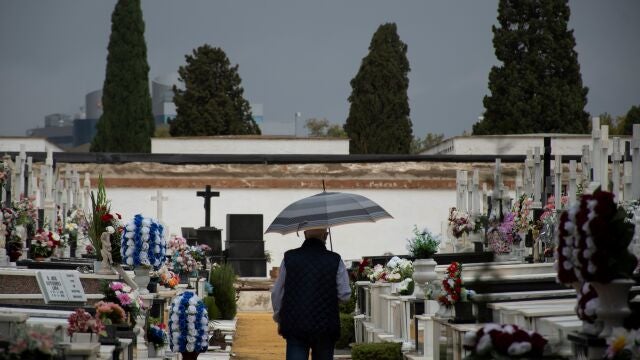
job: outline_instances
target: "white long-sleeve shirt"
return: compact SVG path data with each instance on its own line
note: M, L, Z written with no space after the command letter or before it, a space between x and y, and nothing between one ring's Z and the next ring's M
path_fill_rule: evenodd
M284 261L283 259L280 266L279 275L272 290L271 297L272 305L274 313L273 316L274 321L279 322L279 312L281 308L282 301L284 294L284 287L286 275L286 270ZM351 294L351 289L349 285L349 279L347 271L343 261L340 261L338 267L336 278L338 300L344 302L349 301Z

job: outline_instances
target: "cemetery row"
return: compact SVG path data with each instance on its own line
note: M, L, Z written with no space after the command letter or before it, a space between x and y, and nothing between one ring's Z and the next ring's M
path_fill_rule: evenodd
M0 273L0 326L3 330L0 342L0 356L14 359L35 358L93 359L98 358L178 358L194 358L201 353L217 354L218 358L229 358L234 331L237 295L235 286L236 272L228 262L223 265L219 230L207 226L197 230L184 229L190 238L166 236L163 223L140 214L125 222L116 209L112 209L101 178L96 193L90 193L89 200L84 200L81 189L70 187L65 201L63 195L54 200L49 197L52 192L45 189L44 204L54 203L53 222L47 216L47 208L41 210L35 205L37 198L23 196L29 188L27 182L16 188L10 187L15 178L3 184L3 194L9 202L3 201L0 241L1 268ZM11 189L21 192L20 201L11 201ZM203 196L211 196L208 188ZM11 179L11 175L0 178Z
M470 180L467 171L458 171L456 206L450 210L447 247L443 247L436 236L416 228L414 238L407 243L411 253L408 258L367 256L350 271L356 294L353 321L354 358L380 351L402 353L409 359L490 359L497 358L640 359L640 210L640 125L634 126L634 139L626 156L622 157L616 139L612 140L613 154L609 162L606 128L594 125L593 146L585 149L579 164L570 161L568 183L562 184L562 159L556 156L553 168L549 148L545 147L543 157L539 149L532 149L516 176L515 200L503 185L500 160L496 160L493 191L479 190L478 171L473 171ZM582 179L575 171L581 167Z

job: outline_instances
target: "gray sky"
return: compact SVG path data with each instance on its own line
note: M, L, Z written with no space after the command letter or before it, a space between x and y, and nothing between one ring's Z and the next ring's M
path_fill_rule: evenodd
M151 78L175 71L184 63L184 55L204 43L223 48L233 64L238 63L247 100L263 104L265 121L289 122L293 133L294 112L302 112L302 118L324 117L335 123L343 123L348 113L349 82L354 77L367 50L372 34L384 22L397 22L400 37L408 46L408 56L411 67L409 93L414 135L424 136L427 131L453 136L469 130L483 110L482 97L487 94L488 72L497 62L492 44L491 25L496 22L497 1L459 0L417 0L395 1L373 0L325 0L321 1L277 0L248 1L236 0L211 1L142 0ZM111 13L116 1L98 0L15 1L0 0L0 135L24 135L26 129L43 125L45 114L58 112L75 113L83 106L86 93L101 88L104 77ZM633 105L640 105L640 12L640 0L572 0L570 27L574 29L583 81L589 89L587 110L595 115L604 111L621 116Z

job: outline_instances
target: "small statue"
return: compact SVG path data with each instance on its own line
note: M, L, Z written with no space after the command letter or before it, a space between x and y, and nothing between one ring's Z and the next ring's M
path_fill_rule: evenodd
M101 243L101 247L102 264L101 268L98 273L101 274L114 274L111 266L113 262L111 252L112 251L110 239L110 233L105 231L101 235L100 239Z

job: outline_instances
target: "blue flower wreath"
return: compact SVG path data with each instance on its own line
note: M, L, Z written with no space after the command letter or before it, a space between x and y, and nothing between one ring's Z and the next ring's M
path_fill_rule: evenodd
M138 213L124 228L121 240L121 253L124 264L130 265L135 267L144 266L151 266L157 271L162 265L166 254L166 243L163 232L163 226L155 220L150 218L146 218Z
M208 318L206 309L202 301L193 293L188 291L178 296L171 303L169 315L169 342L171 350L175 352L205 352L208 348Z

